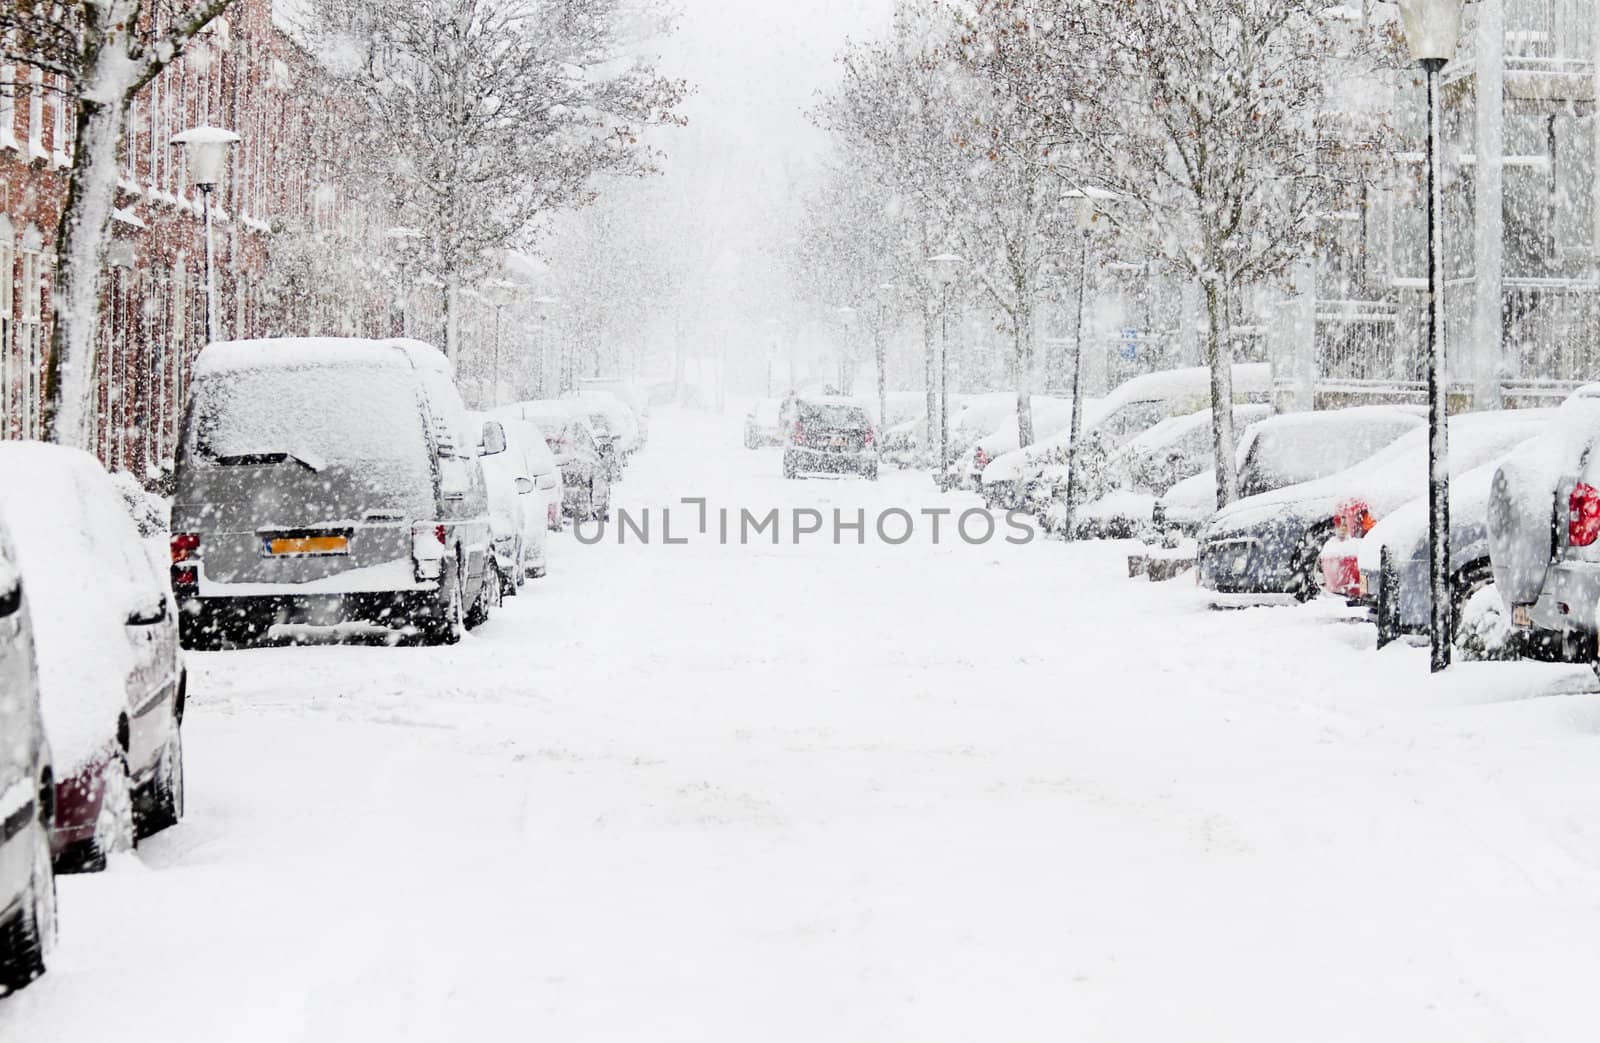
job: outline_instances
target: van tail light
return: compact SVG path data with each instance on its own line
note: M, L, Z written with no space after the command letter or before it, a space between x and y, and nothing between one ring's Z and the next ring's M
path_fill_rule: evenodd
M1572 546L1585 547L1592 545L1600 538L1600 490L1586 483L1579 483L1569 495L1568 541Z
M872 427L865 428L864 437L864 446L871 447L875 445L875 436Z
M173 564L192 560L199 557L200 537L197 533L176 533L171 536L170 542L171 560Z
M980 447L975 450L974 458L977 470L981 472L986 468L990 461L988 454Z
M447 531L443 524L424 524L413 526L413 545L412 550L416 579L421 580L431 580L438 579L442 573L442 565L445 554Z
M1340 504L1333 518L1335 537L1342 539L1360 539L1375 526L1376 522L1367 505L1363 501L1352 499Z
M193 564L172 568L172 584L175 595L181 597L196 593L198 586L198 567Z

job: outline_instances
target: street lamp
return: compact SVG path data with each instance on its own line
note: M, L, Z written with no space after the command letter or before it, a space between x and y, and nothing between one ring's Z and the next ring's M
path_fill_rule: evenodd
M487 282L484 287L484 295L495 310L495 329L492 370L491 405L498 407L500 403L501 314L504 307L510 302L516 284L504 279L494 279Z
M1064 194L1070 199L1075 225L1081 236L1080 277L1078 284L1076 332L1074 347L1072 395L1068 452L1068 468L1065 513L1065 539L1072 539L1079 482L1079 443L1082 425L1085 306L1091 239L1098 211L1094 200L1086 190L1074 189Z
M184 146L190 181L201 192L204 228L204 250L206 271L205 314L208 343L219 341L210 200L211 194L222 182L230 145L240 140L234 131L214 127L202 126L181 131L170 140L170 144Z
M1429 558L1431 605L1431 670L1438 673L1450 666L1452 630L1448 553L1449 530L1448 417L1446 390L1442 380L1442 314L1444 305L1442 261L1443 202L1437 160L1442 120L1437 78L1444 65L1456 55L1465 0L1397 0L1409 49L1425 73L1428 116L1426 159L1427 221L1427 385L1429 401Z
M943 253L929 258L929 278L940 294L940 314L939 423L940 469L937 481L941 490L948 490L949 479L948 394L949 366L947 310L949 288L959 277L965 259L954 253Z
M879 416L879 427L887 429L888 421L886 381L886 351L887 329L886 311L898 295L898 288L894 283L885 282L876 287L875 293L878 305L878 319L875 330L875 362L877 374L877 388L880 411Z
M535 298L533 302L537 310L540 326L539 350L540 354L539 387L539 396L544 399L549 397L547 390L549 368L548 335L548 324L561 302L557 297L545 295Z

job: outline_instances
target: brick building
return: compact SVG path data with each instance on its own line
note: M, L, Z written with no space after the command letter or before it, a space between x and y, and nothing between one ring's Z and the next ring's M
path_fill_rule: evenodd
M129 107L98 341L97 452L106 464L152 480L171 459L191 364L205 340L203 227L199 195L187 183L183 150L168 143L187 126L215 125L238 131L227 181L212 197L220 328L224 337L301 333L373 333L394 328L387 299L370 291L382 274L387 207L381 191L365 198L346 191L340 168L349 157L354 105L336 95L328 78L273 20L271 0L240 0L147 88ZM44 357L48 348L53 247L72 146L73 107L54 76L0 62L0 438L39 437ZM275 253L305 252L307 244L368 264L367 278L345 280L331 305L318 308L317 271L271 263Z

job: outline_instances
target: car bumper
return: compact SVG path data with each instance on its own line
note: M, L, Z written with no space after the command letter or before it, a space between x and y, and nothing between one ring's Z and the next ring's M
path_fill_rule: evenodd
M1260 538L1244 536L1231 536L1209 540L1200 547L1197 558L1197 583L1202 587L1222 593L1254 594L1283 593L1287 591L1290 578L1286 570L1281 570L1272 563Z
M879 460L878 454L872 452L846 451L835 452L791 447L785 450L785 465L800 473L827 474L866 474L877 471Z
M399 629L436 620L442 606L438 587L413 591L323 595L218 597L186 597L180 601L180 634L183 647L194 647L211 633L232 640L265 639L272 627L280 625L333 626L364 624L380 628Z
M1538 601L1530 610L1530 618L1539 627L1558 632L1575 633L1592 636L1600 633L1600 562L1560 561L1550 566L1544 590Z

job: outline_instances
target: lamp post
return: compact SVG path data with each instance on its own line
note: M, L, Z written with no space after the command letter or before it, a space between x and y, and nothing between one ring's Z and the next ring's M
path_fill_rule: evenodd
M548 323L560 303L559 298L547 295L535 298L533 302L536 308L540 324L539 350L540 360L538 389L540 398L549 398L547 390L549 367L548 334Z
M1465 0L1397 0L1409 49L1425 73L1428 116L1426 159L1427 221L1427 386L1429 402L1429 565L1431 604L1431 670L1436 673L1450 666L1452 641L1448 549L1449 539L1448 406L1442 371L1443 254L1442 243L1443 201L1437 166L1442 117L1438 88L1439 73L1457 51Z
M501 316L503 309L510 301L516 285L505 279L495 279L487 282L484 288L484 295L494 309L495 317L495 330L492 367L491 405L497 407L500 403Z
M1064 534L1066 539L1072 540L1079 480L1079 443L1082 425L1085 306L1091 238L1097 211L1094 201L1086 191L1076 189L1065 193L1072 202L1075 225L1081 236L1080 277L1077 290L1077 310L1068 452L1068 467Z
M940 467L937 482L941 490L947 491L949 482L948 391L949 369L947 311L949 288L959 277L964 261L958 254L943 253L929 258L930 281L939 289L940 298L939 403L939 433Z
M208 343L219 340L210 197L223 178L230 145L239 141L239 136L235 132L221 128L201 126L184 130L171 139L171 144L182 146L185 150L190 181L201 192L204 229L204 252L206 273L205 314Z
M396 256L396 266L399 272L400 332L402 337L410 337L409 318L409 307L410 291L408 273L411 262L411 244L423 237L421 232L409 227L396 226L386 229L385 236Z
M880 428L887 428L888 424L886 378L886 354L887 326L886 312L897 296L898 289L894 283L884 282L875 289L878 306L878 319L875 329L875 358Z

